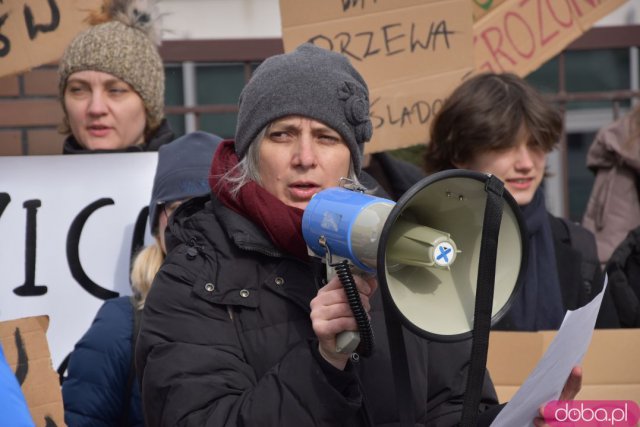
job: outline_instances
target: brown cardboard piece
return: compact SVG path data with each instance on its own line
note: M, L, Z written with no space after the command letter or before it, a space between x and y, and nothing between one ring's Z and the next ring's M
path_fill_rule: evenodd
M345 54L366 80L370 88L374 130L373 141L365 146L368 153L426 143L428 137L428 127L434 113L448 94L473 67L471 5L468 0L397 0L393 1L353 0L322 2L311 0L280 0L285 52L289 52L302 43L313 39L316 45Z
M0 322L0 337L7 362L18 378L24 395L36 426L40 427L65 426L62 398L58 375L53 368L46 336L46 332L49 322L48 316L38 316Z
M367 151L372 153L405 146L402 142L413 141L413 144L426 143L428 138L428 127L433 117L443 104L445 98L464 78L471 70L464 68L459 70L448 72L441 75L423 77L382 87L372 89L370 94L371 108L370 116L374 127L374 137L370 143L366 144ZM402 141L397 140L402 137Z
M583 400L632 400L640 403L640 363L637 358L640 353L640 329L617 329L613 330L594 330L591 343L582 363L583 375L582 389L576 398ZM557 331L525 332L513 332L491 331L487 365L501 402L506 402L512 397L533 370L556 335Z
M327 21L338 20L344 18L349 18L391 11L408 7L425 5L431 3L443 2L440 0L350 0L326 1L316 1L300 0L300 3L304 3L304 7L296 6L297 0L281 1L280 6L282 26L286 28Z
M366 80L370 88L374 129L373 140L365 146L368 153L427 143L430 122L441 103L463 78L475 71L509 71L525 76L562 50L598 20L622 4L626 0L575 0L555 1L511 0L348 0L325 2L310 0L280 0L284 47L287 53L305 41L313 41L316 45L345 54ZM472 15L479 19L474 24Z
M87 26L84 21L89 11L98 9L102 0L55 0L51 2L27 0L6 0L0 3L0 77L21 73L37 66L58 60L62 55L66 46L78 32Z
M492 10L473 24L474 41L474 51L476 70L499 72L509 71L524 77L542 64L557 54L596 22L627 1L625 0L577 0L555 1L508 0Z

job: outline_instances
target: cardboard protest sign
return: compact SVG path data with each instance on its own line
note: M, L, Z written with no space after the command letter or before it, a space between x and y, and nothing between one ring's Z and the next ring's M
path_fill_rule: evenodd
M580 391L576 399L585 400L629 400L640 402L640 371L637 366L637 356L640 351L640 329L595 330L589 348L581 364L584 374ZM530 374L544 354L556 335L558 331L521 332L491 331L487 365L500 402L508 402Z
M59 59L67 45L77 33L87 25L84 21L89 11L98 9L102 0L5 0L0 2L0 77L19 73L40 65L54 61Z
M473 39L476 67L477 71L512 72L521 76L525 76L558 53L601 18L623 4L627 0L559 0L555 1L507 0L478 21L473 26L474 39Z
M282 24L283 28L288 28L327 21L336 19L357 17L391 11L401 8L424 5L430 3L435 3L442 0L347 0L332 0L331 2L325 1L302 1L305 3L304 8L296 7L296 1L280 2L280 11Z
M466 69L452 71L441 75L425 77L397 83L384 87L373 88L370 94L371 109L370 116L374 129L374 137L371 143L365 145L368 153L407 146L411 140L413 144L426 143L428 136L428 125L442 105L447 94L455 88L465 77L470 71Z
M473 66L471 5L468 0L398 0L392 1L368 0L334 0L330 2L319 2L311 0L280 0L285 52L293 51L299 44L309 41L321 47L345 54L366 80L370 88L374 131L373 140L365 147L368 153L426 143L429 122L447 94Z
M0 322L0 339L7 362L15 374L21 387L35 425L41 427L65 426L63 405L59 379L57 373L53 368L46 336L49 321L47 315Z
M48 339L54 366L58 366L88 328L105 299L112 297L131 294L129 275L132 242L137 219L141 217L142 230L148 244L152 239L146 228L146 216L140 215L149 202L158 153L119 153L84 156L46 156L0 157L0 273L3 285L0 289L0 321L44 314L49 316L51 323L48 333Z

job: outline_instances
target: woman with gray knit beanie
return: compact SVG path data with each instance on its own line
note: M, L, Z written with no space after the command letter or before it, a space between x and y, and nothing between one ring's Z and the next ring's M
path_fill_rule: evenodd
M64 154L96 152L155 151L162 145L173 140L174 136L164 117L164 66L157 49L160 39L156 25L158 21L153 1L137 2L133 0L105 0L101 11L91 15L89 21L91 26L76 36L66 49L59 65L59 95L64 114L61 132L68 135L64 145ZM141 10L139 5L146 5L149 10Z
M376 351L367 358L336 352L335 335L358 328L339 279L326 280L324 264L309 257L301 228L302 215L312 197L321 190L337 186L342 177L356 181L361 171L363 146L372 136L367 85L345 56L306 43L293 52L269 58L258 67L241 94L235 140L224 140L216 150L209 178L211 197L188 200L175 213L166 234L168 254L146 299L136 350L136 368L141 381L145 421L149 426L399 426L383 309L375 277L354 277L364 310L369 314L376 337ZM421 425L438 426L457 425L460 420L471 343L430 343L405 329L408 368L414 381L415 420ZM496 396L487 374L480 409L496 406Z

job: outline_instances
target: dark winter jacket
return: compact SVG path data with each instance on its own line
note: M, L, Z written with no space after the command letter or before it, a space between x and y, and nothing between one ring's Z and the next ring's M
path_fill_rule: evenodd
M392 200L396 201L410 188L419 181L426 176L423 170L411 163L397 158L387 152L372 153L368 166L362 169L373 177L382 187Z
M625 327L640 328L640 226L632 230L615 250L607 266L606 270L609 277L609 284L615 305L620 318L621 327Z
M595 240L590 234L591 241L587 247L578 249L571 241L569 231L562 220L549 214L554 241L554 245L563 301L566 310L574 310L587 304L602 290L604 283L604 275L598 264L597 253ZM619 324L617 313L613 303L609 287L604 295L595 328L618 328ZM581 270L587 268L587 264L591 266L590 270L593 278L589 281L584 280Z
M131 390L127 391L127 386L132 366L132 335L134 319L133 308L129 297L121 297L108 300L102 305L89 329L76 345L70 357L67 377L63 383L62 388L66 424L70 427L90 426L97 427L143 426L143 422L138 381L133 381ZM127 422L122 423L125 412L129 413ZM124 401L127 395L131 396L128 402Z
M175 136L168 123L165 118L158 128L144 144L131 146L121 150L88 150L79 144L73 135L69 135L65 140L63 147L63 154L79 154L102 153L127 152L151 152L158 151L159 147L165 144L169 143L175 139Z
M379 291L372 300L371 319L376 341L376 351L372 357L349 362L345 371L337 370L319 355L309 316L311 299L316 295L320 277L313 272L314 265L282 254L256 225L217 202L200 198L184 203L173 216L167 238L169 252L146 300L136 351L136 366L142 385L144 414L148 425L155 426L347 426L370 425L365 421L369 416L377 426L394 426L399 424L394 397L394 386ZM454 426L459 420L470 350L470 342L450 344L430 343L405 331L410 371L414 390L417 425ZM495 392L487 377L483 394L483 409L496 404Z
M566 224L560 219L549 214L548 217L550 222L556 261L564 311L577 309L587 304L601 291L604 283L604 276L598 262L595 239L589 234L591 242L583 247L578 244L572 243L571 236ZM620 326L617 313L613 301L609 287L605 292L595 328L616 328ZM493 329L506 330L514 330L507 313L503 319L495 325Z

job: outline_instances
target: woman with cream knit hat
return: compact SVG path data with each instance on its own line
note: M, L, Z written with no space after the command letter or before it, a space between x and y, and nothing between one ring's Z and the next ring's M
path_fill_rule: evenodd
M59 65L59 94L64 113L61 131L68 135L64 145L65 154L90 152L137 151L156 151L158 147L173 140L173 135L164 117L164 66L158 52L159 37L157 26L157 14L152 0L105 0L100 11L89 16L90 27L77 35L66 49Z

